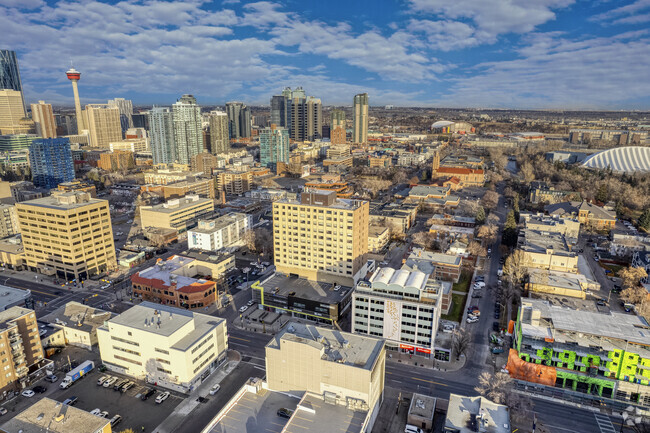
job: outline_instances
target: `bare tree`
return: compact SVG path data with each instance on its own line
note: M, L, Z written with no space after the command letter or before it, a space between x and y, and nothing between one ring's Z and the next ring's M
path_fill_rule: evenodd
M473 217L477 214L478 206L476 201L465 200L461 200L457 208L455 214L460 215Z
M531 164L527 162L520 167L520 173L523 178L523 180L527 183L531 182L535 180L535 172L532 164Z
M498 231L498 227L496 225L488 224L479 227L478 234L477 236L485 241L486 244L489 245L493 244L496 240Z
M494 214L490 214L487 218L487 219L486 223L490 225L498 226L501 222L500 218L496 215Z
M487 253L486 248L482 246L479 242L473 241L468 245L468 251L472 256L476 257L481 256L485 256Z
M641 279L647 277L647 273L644 268L640 267L629 267L622 270L618 274L622 281L623 287L628 288L632 288L638 286Z
M493 191L486 191L484 195L481 199L480 203L485 209L489 209L491 210L496 209L498 202L498 200L499 196L497 192Z
M452 340L452 349L456 356L456 360L459 360L461 355L466 353L469 347L471 341L469 333L463 329L455 329Z
M528 396L517 393L514 389L514 382L508 373L499 372L492 374L488 372L484 372L480 374L478 381L480 383L473 389L482 396L498 404L506 405L510 409L511 417L511 421L515 419L520 422L524 422L525 420L530 418L530 412L532 409L532 402Z

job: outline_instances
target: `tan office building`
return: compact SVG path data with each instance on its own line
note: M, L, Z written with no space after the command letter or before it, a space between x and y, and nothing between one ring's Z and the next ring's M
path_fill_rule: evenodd
M115 151L120 150L125 151L129 151L134 153L139 152L146 152L150 150L148 140L146 137L141 138L137 138L124 140L120 141L110 142L109 147L111 151Z
M103 170L111 172L132 169L135 165L133 156L133 152L125 150L114 150L116 151L102 153L98 162L98 167Z
M385 379L385 340L294 322L290 322L266 345L266 371L269 390L284 392L306 391L319 395L328 403L342 405L353 410L364 410L369 412L372 419L382 402Z
M217 188L219 191L224 190L226 194L239 195L250 190L252 185L253 175L251 171L226 171L216 174L217 184Z
M20 382L27 380L28 369L45 358L40 338L35 312L26 308L15 306L0 312L0 347L4 347L0 361L0 393L12 389L21 389Z
M298 200L281 200L273 203L274 234L274 255L277 272L292 274L312 280L328 282L351 286L365 275L368 249L369 202L357 200L337 199L335 191L316 190L311 192L303 192Z
M92 104L86 106L85 113L86 118L85 123L86 127L89 131L90 137L90 146L101 148L109 148L110 142L122 141L122 132L120 120L120 113L118 108L109 106L105 104Z
M35 122L36 134L43 138L57 138L56 125L51 104L47 104L43 101L39 101L38 104L31 104L31 108L32 120Z
M200 384L225 360L228 347L227 325L224 319L155 303L144 301L113 318L97 329L97 334L102 362L112 371L156 383L160 386L187 393Z
M22 235L26 264L31 270L49 274L55 273L67 279L86 279L93 275L112 270L116 267L115 250L108 201L92 198L87 192L68 192L23 202L16 204L19 225Z
M204 218L212 214L214 210L214 203L212 199L199 198L197 195L191 195L178 199L173 199L161 204L153 206L140 206L140 212L141 224L143 228L149 227L168 228L175 229L180 233L197 224L200 218Z
M189 195L198 195L205 198L215 198L215 183L213 178L188 178L188 180L166 185L163 188L163 192L165 200L176 198L180 198Z
M19 131L24 128L21 125L21 120L26 117L25 109L23 103L22 93L19 91L9 89L0 90L0 135L26 133Z

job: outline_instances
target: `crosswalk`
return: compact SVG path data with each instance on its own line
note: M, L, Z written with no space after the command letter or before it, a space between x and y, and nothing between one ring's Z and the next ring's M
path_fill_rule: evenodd
M599 428L601 433L617 433L611 421L610 417L604 414L600 413L594 413Z

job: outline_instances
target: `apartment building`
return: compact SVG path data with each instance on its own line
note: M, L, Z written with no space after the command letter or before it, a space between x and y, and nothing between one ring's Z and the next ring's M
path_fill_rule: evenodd
M16 209L14 205L0 204L0 238L5 238L20 233L17 216Z
M564 202L545 206L544 211L550 215L568 218L575 218L582 224L593 227L597 230L609 230L614 228L616 221L616 215L614 211L607 210L602 207L584 201Z
M160 169L144 173L144 181L146 184L165 185L186 180L190 177L197 177L203 174L202 172L192 172L175 169Z
M565 201L571 197L580 197L580 193L575 191L570 191L558 190L544 182L534 181L529 188L528 201L534 204L545 203L554 204Z
M198 195L204 198L208 198L213 199L215 196L215 184L213 178L198 178L188 177L188 180L165 185L163 189L163 195L166 200L183 197L187 195Z
M30 369L35 370L44 358L44 354L39 333L35 312L31 309L15 306L1 312L0 313L0 392L20 389L27 385L28 374Z
M366 431L370 431L382 402L385 379L385 342L379 339L290 321L266 346L266 366L268 389L283 392L304 391L318 395L327 403L344 406L355 411L367 411L367 416L364 425L369 426Z
M125 151L129 151L135 154L139 152L146 152L150 151L148 139L145 137L137 138L129 139L118 141L110 142L109 145L110 151L115 151L120 150Z
M193 249L199 249L205 251L216 251L222 248L234 245L242 242L246 232L252 228L252 215L233 212L211 220L200 220L197 227L188 231L188 248Z
M132 169L135 165L133 154L133 152L126 150L114 150L116 151L102 153L98 162L98 167L103 170L111 172L126 170Z
M525 228L520 232L518 242L518 248L525 253L525 266L552 271L569 272L574 273L578 273L578 255L567 242L565 236L559 233L545 232Z
M197 223L198 219L211 215L214 211L214 201L211 199L200 198L196 195L189 195L183 198L173 199L161 204L150 206L140 206L140 215L142 227L147 227L170 228L183 232Z
M577 219L558 217L560 216L548 216L541 214L520 213L520 221L524 222L525 228L540 232L555 233L564 235L567 240L570 244L576 244L579 234L580 228L580 224Z
M165 260L159 259L155 265L136 273L131 276L133 295L144 300L191 309L202 308L215 304L221 306L219 296L224 288L222 278L225 273L234 267L234 257L230 255L212 255L208 257L180 255L175 255Z
M55 273L68 280L85 280L91 276L116 269L115 250L108 201L92 198L87 192L65 192L56 195L23 202L16 204L18 219L22 237L26 263L30 270L50 274Z
M296 275L312 280L332 282L351 286L365 275L368 247L369 206L367 201L338 199L334 191L303 192L300 197L300 201L282 200L273 203L274 235L274 255L277 272Z
M246 170L229 170L216 173L217 186L217 190L221 191L225 191L226 194L233 195L240 195L252 189L253 172Z
M395 269L387 267L379 267L367 281L363 280L358 283L352 296L352 332L379 337L386 339L386 349L418 355L428 358L433 357L435 353L435 339L441 312L441 302L444 290L440 282L430 279L430 275L417 270Z
M370 225L368 231L368 251L372 253L379 253L388 243L390 239L390 231L388 227L377 225Z
M122 140L122 129L120 119L120 110L116 107L112 107L106 104L89 104L84 111L85 117L85 124L89 131L91 147L105 148L109 148L109 143Z
M146 302L142 302L108 321L97 330L100 353L103 362L109 370L182 392L189 393L198 386L225 360L228 347L227 327L224 319L169 306Z

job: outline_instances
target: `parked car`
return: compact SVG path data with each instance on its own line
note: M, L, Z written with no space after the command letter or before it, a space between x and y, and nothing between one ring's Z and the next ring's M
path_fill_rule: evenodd
M108 388L115 384L118 380L118 378L116 377L111 377L103 383L103 387Z
M220 389L220 385L218 384L212 387L209 392L210 395L215 395Z
M126 385L129 381L128 379L124 379L119 381L118 381L114 384L113 389L115 391L116 391L120 390L122 386Z
M123 385L120 389L120 392L124 392L123 393L127 391L131 388L135 386L135 383L131 381L128 381L127 383Z
M475 281L480 282L484 282L484 276L480 275L478 275L477 277L476 275Z
M255 301L251 300L247 302L247 306L249 306L249 307L253 305L254 305Z
M159 404L163 403L170 395L170 392L167 391L157 396L155 400L156 403Z
M607 304L607 300L603 298L604 299L600 299L597 301L597 305L600 306L606 306Z
M55 383L58 379L56 375L49 375L45 377L45 380L52 383Z
M102 375L97 381L97 385L100 386L104 384L110 377L111 376Z
M406 433L423 433L423 431L422 429L412 425L408 424L407 424L404 431Z
M78 399L76 396L71 396L71 397L65 400L64 400L63 404L66 405L73 406L77 403Z
M472 298L481 298L482 296L482 292L480 291L475 290L472 295Z
M248 307L249 306L246 305L242 306L239 310L240 314L241 313L245 312L248 308Z
M98 416L102 417L103 418L108 418L109 412L104 410L103 412L102 410Z
M479 322L479 317L475 316L469 316L468 318L467 316L466 322L470 324Z
M111 427L113 427L119 423L121 422L122 418L120 415L115 415L110 419L110 423Z
M494 318L497 319L501 318L500 317L500 311L498 310L496 310L494 314Z
M290 418L293 412L293 411L290 410L285 408L281 408L276 411L277 416L284 418Z
M0 415L4 415L8 413L7 409L3 407L0 407Z
M141 400L146 400L150 397L156 393L156 390L152 388L147 388L142 394L141 396Z
M90 410L90 414L98 416L101 412L101 409L100 408L96 408L91 411Z
M493 347L491 350L492 353L495 354L500 354L504 352L504 349L501 347Z
M492 325L492 330L495 332L499 332L500 330L500 326L499 322L494 321Z
M22 392L22 396L29 398L33 397L35 394L35 392L31 390L26 390Z
M33 391L37 393L43 393L47 391L47 387L40 385L33 387Z

